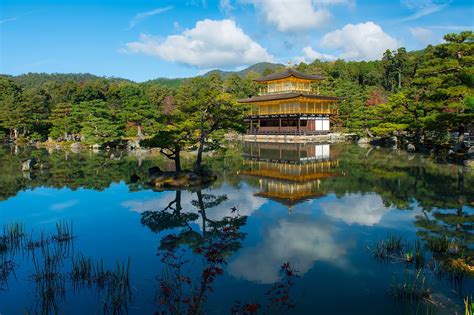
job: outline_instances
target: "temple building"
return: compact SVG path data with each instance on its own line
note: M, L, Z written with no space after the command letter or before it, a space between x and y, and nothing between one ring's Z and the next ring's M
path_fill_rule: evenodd
M244 142L244 167L240 174L246 176L258 179L258 183L260 191L254 195L274 200L284 205L291 210L293 206L303 201L324 196L326 193L321 186L322 181L339 176L344 176L338 170L338 161L333 153L331 156L329 144L274 143L248 142Z
M309 135L326 134L330 132L330 117L338 112L336 105L342 98L321 95L317 92L313 92L313 85L323 80L323 76L306 74L291 68L287 68L283 71L264 76L254 80L260 85L260 92L258 96L238 100L238 102L247 104L251 107L249 113L245 120L248 124L247 134L303 135Z

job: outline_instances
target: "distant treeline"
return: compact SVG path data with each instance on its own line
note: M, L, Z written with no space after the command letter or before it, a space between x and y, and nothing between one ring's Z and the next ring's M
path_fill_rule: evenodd
M140 83L118 78L102 78L87 74L29 74L15 77L0 76L0 137L11 141L30 140L82 141L89 144L118 143L124 139L136 137L153 137L170 124L169 107L200 109L207 113L205 98L211 96L226 101L257 94L257 86L252 80L261 75L277 71L278 67L268 67L263 71L259 65L259 73L250 70L243 75L225 73L225 78L219 78L219 71L204 77L189 79L158 79ZM456 131L462 134L474 120L474 37L471 31L444 36L445 42L435 46L429 46L420 51L408 52L403 48L393 51L387 50L381 60L376 61L346 62L342 60L327 62L316 60L310 64L300 63L296 69L309 73L323 75L327 79L314 87L322 94L341 96L347 99L339 104L340 114L333 123L342 131L355 132L361 136L380 137L401 136L416 144L431 145L448 144L451 140L449 132ZM189 92L200 86L214 89L219 93ZM174 124L185 123L182 116L173 115ZM201 105L192 107L194 97L201 98ZM228 119L240 118L233 113ZM219 107L218 101L213 108ZM231 129L240 129L233 125ZM229 112L224 108L223 114Z

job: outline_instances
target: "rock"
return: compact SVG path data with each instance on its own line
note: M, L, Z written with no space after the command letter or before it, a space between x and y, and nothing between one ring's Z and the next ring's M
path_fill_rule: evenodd
M474 168L474 159L468 159L470 160L466 160L464 161L464 165L469 167Z
M407 146L407 152L414 152L416 151L416 147L412 144L410 142Z
M155 166L150 168L149 167L148 172L149 178L152 179L156 178L162 174L164 172L157 166Z
M127 150L132 150L139 149L140 147L140 141L138 140L128 140L127 143L126 148L127 146Z
M467 152L468 158L470 159L474 159L474 146L470 148L469 149Z
M371 140L370 138L362 137L360 139L359 137L358 144L370 144Z
M76 143L72 143L70 147L71 147L71 149L75 150L79 150L81 148L81 144L78 142L74 142Z
M199 174L192 172L184 172L178 174L174 172L167 172L157 176L148 183L156 188L175 188L194 187L203 186L212 182L218 178L215 174L209 172L204 174Z
M394 148L397 148L398 140L397 136L393 136L387 139L387 145Z
M36 159L32 158L27 160L23 162L22 163L22 170L23 172L27 172L31 170L34 166L36 163Z
M130 182L133 183L137 183L140 179L140 177L136 174L135 173L131 175L130 178Z
M452 147L453 151L457 153L463 151L464 146L462 142L458 142L460 143L456 143L453 147L453 149Z

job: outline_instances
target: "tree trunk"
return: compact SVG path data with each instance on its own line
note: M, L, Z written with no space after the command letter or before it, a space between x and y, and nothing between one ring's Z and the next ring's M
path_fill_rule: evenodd
M194 170L196 171L200 171L202 166L202 155L205 141L202 135L201 138L199 142L199 144L196 161L195 162Z
M144 137L143 132L142 133L142 128L140 124L137 124L137 136L141 141Z
M174 156L175 167L175 171L178 173L179 173L183 170L181 168L180 157L180 150L178 149L176 149Z
M181 190L176 190L176 212L179 214L182 209L181 202Z
M202 191L200 190L196 191L196 192L198 199L199 212L200 212L202 219L202 225L203 239L206 239L206 217L205 206L202 195Z
M197 156L195 163L194 170L196 172L200 171L202 167L202 156L204 145L206 138L206 134L204 130L204 119L203 114L201 111L200 124L200 133L199 146Z
M401 87L401 69L399 69L398 74L398 86L400 90Z

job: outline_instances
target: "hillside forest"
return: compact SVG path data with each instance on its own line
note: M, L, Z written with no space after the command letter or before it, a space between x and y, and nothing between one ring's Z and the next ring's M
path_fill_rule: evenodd
M240 132L245 130L242 119L246 109L234 100L258 94L254 78L280 70L281 65L265 68L262 72L247 71L243 74L213 72L207 75L186 79L159 79L140 83L118 78L105 78L87 74L27 74L16 76L0 75L0 138L7 142L25 143L30 142L80 142L84 145L120 147L133 140L160 148L169 158L176 158L182 150L193 148L200 152L218 145L223 133L233 130ZM427 46L424 50L407 52L404 47L394 51L387 50L380 61L326 61L314 60L311 64L299 63L295 68L306 73L323 75L326 79L313 87L323 95L340 96L346 99L339 104L339 114L333 121L336 131L354 133L361 137L383 139L396 137L419 148L426 147L440 149L462 142L462 134L473 127L474 116L474 35L470 30L456 34L446 34L442 44Z

